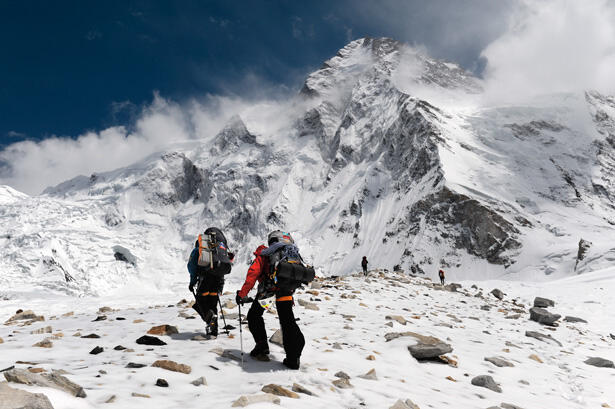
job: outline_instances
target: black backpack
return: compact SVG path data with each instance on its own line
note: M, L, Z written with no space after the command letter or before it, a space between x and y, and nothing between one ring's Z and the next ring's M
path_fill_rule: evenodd
M289 292L293 292L301 286L309 283L315 279L315 271L313 267L305 264L299 252L297 247L291 244L284 244L279 246L273 245L277 247L271 254L267 254L267 248L263 253L264 256L268 258L269 270L265 274L264 280L259 285L257 297L259 299L269 298L279 291Z
M197 273L200 275L211 275L221 277L231 272L232 263L228 253L229 252L226 239L222 232L218 228L210 227L203 234L198 236L198 248L199 250L197 262Z

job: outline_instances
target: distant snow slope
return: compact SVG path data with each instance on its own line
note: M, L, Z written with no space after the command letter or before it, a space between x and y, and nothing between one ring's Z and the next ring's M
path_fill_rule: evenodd
M351 42L307 78L300 94L282 106L259 104L239 113L218 134L175 145L121 170L78 177L46 190L42 196L27 197L7 187L0 190L0 219L3 229L0 241L0 288L20 292L34 285L71 294L106 293L127 285L159 291L171 282L185 282L185 262L197 234L212 224L221 227L238 253L238 266L230 280L239 280L253 251L270 230L280 228L293 232L305 258L316 265L321 275L347 274L355 270L364 254L373 266L434 274L441 267L460 278L511 278L539 280L591 271L609 265L615 258L615 248L610 237L615 223L614 197L615 141L615 99L596 92L544 96L516 106L495 106L482 103L482 82L454 64L434 60L391 39L362 39ZM579 240L592 243L581 261L577 261Z

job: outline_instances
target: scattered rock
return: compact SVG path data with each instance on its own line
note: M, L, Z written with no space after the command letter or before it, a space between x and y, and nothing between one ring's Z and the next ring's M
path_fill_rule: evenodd
M486 388L496 392L501 393L502 389L498 386L492 377L488 375L481 375L475 377L471 380L471 384L477 386Z
M536 297L534 300L533 307L546 308L555 306L555 302L552 300L545 298L540 297Z
M88 339L99 339L100 337L100 336L94 333L91 334L83 336L81 336L81 338ZM76 334L75 335L76 337Z
M502 300L504 297L504 293L500 290L496 288L497 289L493 289L490 293L491 294L497 298L498 300Z
M532 307L534 308L530 308L530 320L546 325L554 326L555 322L562 316L558 314L551 313L543 308L536 307Z
M125 350L126 350L126 347L125 347L121 345L118 345L114 347L114 350L118 351Z
M237 304L236 304L230 300L227 300L223 305L223 307L227 309L231 309L231 310L237 307Z
M0 344L4 343L4 341L0 336Z
M584 362L585 364L593 366L603 368L615 368L614 363L611 361L603 358L597 357L591 357L585 361Z
M544 334L534 331L526 331L525 334L527 337L531 337L539 340L544 342L551 341L552 341L557 344L558 344L561 348L562 344L550 335L546 334Z
M570 316L566 316L564 319L564 321L574 323L588 323L587 321L581 318Z
M346 389L353 388L354 386L350 384L349 380L347 379L339 379L332 381L333 385L341 389Z
M372 360L370 361L376 360L375 356L373 355L369 355L365 358L368 360Z
M505 403L501 403L500 406L503 409L524 409L520 407L512 404Z
M237 362L241 362L242 359L231 351L227 349L223 349L218 347L210 350L210 352L212 352L216 354L221 357L237 361Z
M268 393L279 396L297 399L300 398L298 394L287 389L279 385L273 384L269 384L264 386L263 385L262 392Z
M143 319L136 319L132 321L134 322L133 323L137 324L138 323L142 323L146 321Z
M33 385L45 387L49 387L65 391L74 396L82 398L86 398L86 394L83 388L61 375L56 371L50 373L34 374L22 369L13 369L3 373L7 381L17 383L28 385Z
M178 334L178 329L174 326L173 326L165 324L164 325L156 326L152 327L148 332L147 330L147 334L154 335L169 335Z
M280 404L280 398L274 395L269 394L242 396L234 402L233 401L232 407L245 407L252 404L259 403L267 403Z
M152 336L145 335L136 340L137 344L154 346L158 346L167 345L165 342L156 337Z
M52 333L53 331L51 326L46 326L48 327L43 327L36 330L31 331L30 333L33 334L37 334Z
M49 338L45 338L45 339L33 345L35 347L47 348L51 348L53 347L53 343Z
M414 404L411 400L407 399L405 402L400 399L392 406L388 409L420 409L418 405Z
M375 369L373 368L365 374L363 375L359 375L359 378L370 380L378 380Z
M497 357L487 357L483 359L493 364L498 367L514 367L514 364L501 358Z
M457 292L458 289L462 288L462 285L457 283L451 283L444 286L444 290L451 292Z
M543 363L543 362L540 357L539 358L536 354L532 354L528 357L531 359L537 361L535 362Z
M346 373L343 371L338 371L334 376L341 379L345 379L349 380L350 378L350 376Z
M115 402L116 398L116 395L112 395L103 403L111 403Z
M94 322L107 320L107 316L105 315L98 315L100 316L96 316L98 317L91 322Z
M387 320L392 320L396 321L401 324L404 325L408 322L405 318L399 315L388 315L384 318Z
M343 349L341 345L342 344L340 344L336 342L335 342L332 347L334 349L340 350Z
M99 346L97 346L89 352L91 353L89 354L96 355L103 352L104 350L104 348Z
M438 359L442 355L452 352L453 348L448 344L435 337L429 336L424 336L419 334L411 333L411 336L415 338L418 342L414 345L408 346L408 350L413 357L418 360L429 360Z
M155 384L155 386L163 387L167 387L169 386L168 382L164 379L162 378L158 378Z
M293 391L298 393L302 393L311 396L315 396L314 393L302 386L296 383L293 383L292 390Z
M579 262L585 259L587 253L591 247L593 243L581 238L579 242L578 247L577 259L575 265L575 272L576 270Z
M282 331L281 329L277 329L270 338L269 341L270 343L283 347L283 338Z
M137 393L135 392L134 391L131 395L131 396L136 397L147 398L151 398L150 395Z
M5 383L0 383L0 408L5 409L53 409L53 407L46 395L38 393L32 393L18 389L12 388Z
M182 364L169 360L157 360L150 366L157 367L171 371L187 374L191 373L191 367L188 365Z
M207 384L206 378L203 376L200 377L191 382L192 385L197 386L206 386Z
M137 363L130 362L124 367L132 369L137 369L142 368L148 365Z
M19 321L29 320L33 322L40 321L45 321L44 316L37 316L33 311L29 310L24 311L20 310L16 313L16 314L9 318L5 323L6 324L10 324Z
M306 309L317 311L319 310L319 307L314 303L306 301L302 299L298 299L298 304Z

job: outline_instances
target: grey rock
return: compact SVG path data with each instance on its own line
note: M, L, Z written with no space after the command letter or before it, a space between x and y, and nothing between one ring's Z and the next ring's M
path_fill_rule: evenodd
M269 341L270 343L283 347L283 336L282 331L281 329L277 329L270 338Z
M346 373L343 371L338 371L334 376L341 379L350 379L350 376Z
M18 389L11 388L7 383L0 383L0 409L53 409L53 407L46 395L38 393L32 393Z
M156 386L163 387L167 387L169 386L168 382L164 379L162 378L158 378L155 384Z
M587 321L581 318L570 316L566 316L564 319L564 321L574 323L587 323Z
M86 398L86 393L82 387L74 383L57 372L36 374L23 369L13 369L3 373L8 382L18 383L28 385L35 385L45 387L49 387L65 391L74 396L82 398Z
M347 389L355 387L350 383L348 379L338 379L333 381L332 380L333 385L341 389Z
M485 357L484 360L493 364L498 367L514 367L514 364L504 359L497 357Z
M575 264L575 272L576 270L579 262L584 260L588 252L592 245L592 243L586 240L582 239L580 239L578 246L578 250L576 263Z
M609 360L603 358L597 357L591 357L585 361L584 362L585 364L593 366L603 368L615 368L615 366L613 362Z
M359 378L370 380L378 380L375 369L372 368L372 369L365 374L361 375L359 375Z
M520 407L519 406L507 403L501 403L500 406L503 409L524 409Z
M474 377L471 381L471 384L477 386L486 388L491 390L495 392L501 393L502 389L498 386L492 377L488 375L482 375Z
M554 326L555 322L562 316L560 315L551 313L545 309L537 307L530 308L530 320L546 325Z
M315 394L306 388L299 384L293 382L292 391L299 393L302 393L311 396L315 396Z
M534 300L533 306L535 307L544 308L551 307L555 306L555 302L552 300L545 298L540 297L536 297Z
M136 344L155 346L160 346L167 345L165 342L158 338L153 336L145 335L136 340Z
M124 367L132 369L137 369L142 368L148 365L137 363L130 362Z
M435 337L425 336L419 334L411 333L411 334L418 342L414 345L408 346L408 350L413 357L418 360L431 360L436 359L440 356L453 351L453 348L448 344Z
M457 283L451 283L444 286L444 290L451 292L457 292L458 289L462 288L462 285Z
M394 405L389 408L390 409L420 409L418 405L414 404L409 398L404 401L400 399L396 401Z
M95 355L99 354L103 352L104 352L104 348L99 346L97 346L89 352L91 353L89 354Z
M490 294L494 295L497 299L502 300L504 297L504 293L500 290L496 288L491 291Z
M563 345L562 344L550 335L546 334L544 334L534 331L526 331L525 334L527 337L531 337L539 340L545 342L551 341L555 343L561 347Z
M203 376L200 377L192 381L191 384L195 386L206 386L207 384L206 378Z

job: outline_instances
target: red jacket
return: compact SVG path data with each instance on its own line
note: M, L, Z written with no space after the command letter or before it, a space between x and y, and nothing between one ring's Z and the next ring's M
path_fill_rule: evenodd
M268 247L260 245L254 253L256 257L248 270L246 279L239 293L239 297L243 298L247 296L249 292L254 286L257 281L260 282L264 273L268 271L269 265L267 257L261 255L262 251Z

